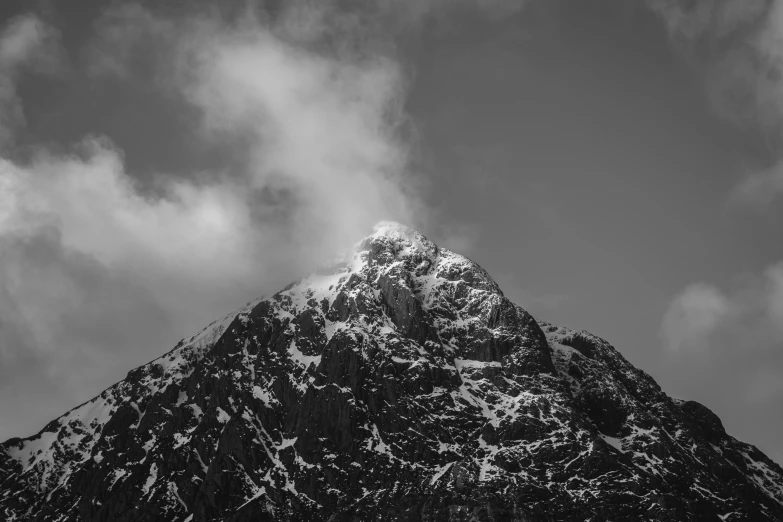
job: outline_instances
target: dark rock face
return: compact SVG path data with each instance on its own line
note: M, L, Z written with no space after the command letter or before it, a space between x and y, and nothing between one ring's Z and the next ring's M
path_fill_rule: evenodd
M718 417L701 404L670 399L648 375L632 366L608 343L586 332L576 332L537 320L505 298L493 280L477 265L400 226L387 225L361 243L352 258L332 271L311 275L262 302L252 304L181 343L164 356L129 373L126 379L52 422L33 438L8 440L0 446L0 519L115 521L145 520L232 521L298 520L555 521L783 521L783 470L758 450L727 435Z

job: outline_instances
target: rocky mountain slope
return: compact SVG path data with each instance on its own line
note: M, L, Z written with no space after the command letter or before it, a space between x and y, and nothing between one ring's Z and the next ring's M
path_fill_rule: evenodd
M387 222L361 242L345 262L296 282L270 298L250 305L220 320L152 362L130 372L125 379L52 422L32 438L8 440L0 446L0 520L116 521L147 520L211 521L302 520L361 521L369 520L638 521L783 521L783 469L755 448L726 434L718 417L702 404L669 398L650 376L632 366L602 338L539 321L508 300L486 272L470 260L441 248L410 229Z

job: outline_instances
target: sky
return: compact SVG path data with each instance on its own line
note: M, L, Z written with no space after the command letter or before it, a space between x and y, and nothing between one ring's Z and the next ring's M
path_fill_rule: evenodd
M702 402L721 417L728 432L783 463L783 252L783 5L777 1L583 0L379 0L296 2L80 2L78 8L54 2L3 2L0 8L0 439L34 434L53 418L93 396L217 318L300 277L368 233L374 223L387 218L412 225L440 245L471 257L493 275L507 296L539 318L600 335L658 381L669 395Z

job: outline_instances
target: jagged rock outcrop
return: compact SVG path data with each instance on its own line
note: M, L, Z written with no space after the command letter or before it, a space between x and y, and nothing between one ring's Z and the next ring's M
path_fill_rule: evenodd
M536 320L506 298L488 274L472 261L438 247L411 229L384 223L340 265L302 279L266 300L253 303L215 323L156 360L129 373L127 378L49 424L35 436L7 441L0 446L0 518L7 520L74 520L97 521L164 520L202 521L315 520L346 521L382 520L627 521L783 521L783 470L758 450L727 435L719 419L704 405L672 399L645 373L633 367L608 343L586 332L577 332Z

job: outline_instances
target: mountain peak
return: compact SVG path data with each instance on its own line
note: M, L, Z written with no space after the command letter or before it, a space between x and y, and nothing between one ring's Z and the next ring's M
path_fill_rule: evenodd
M412 243L423 248L430 248L436 246L424 236L424 235L410 227L393 221L382 221L373 226L373 233L369 238L386 237L396 239L401 239Z
M369 244L383 240L404 245L411 252L417 252L431 258L438 256L439 248L435 243L426 238L423 234L408 226L392 221L380 221L374 225L372 234L368 235L357 243L356 250L363 250L367 249Z

